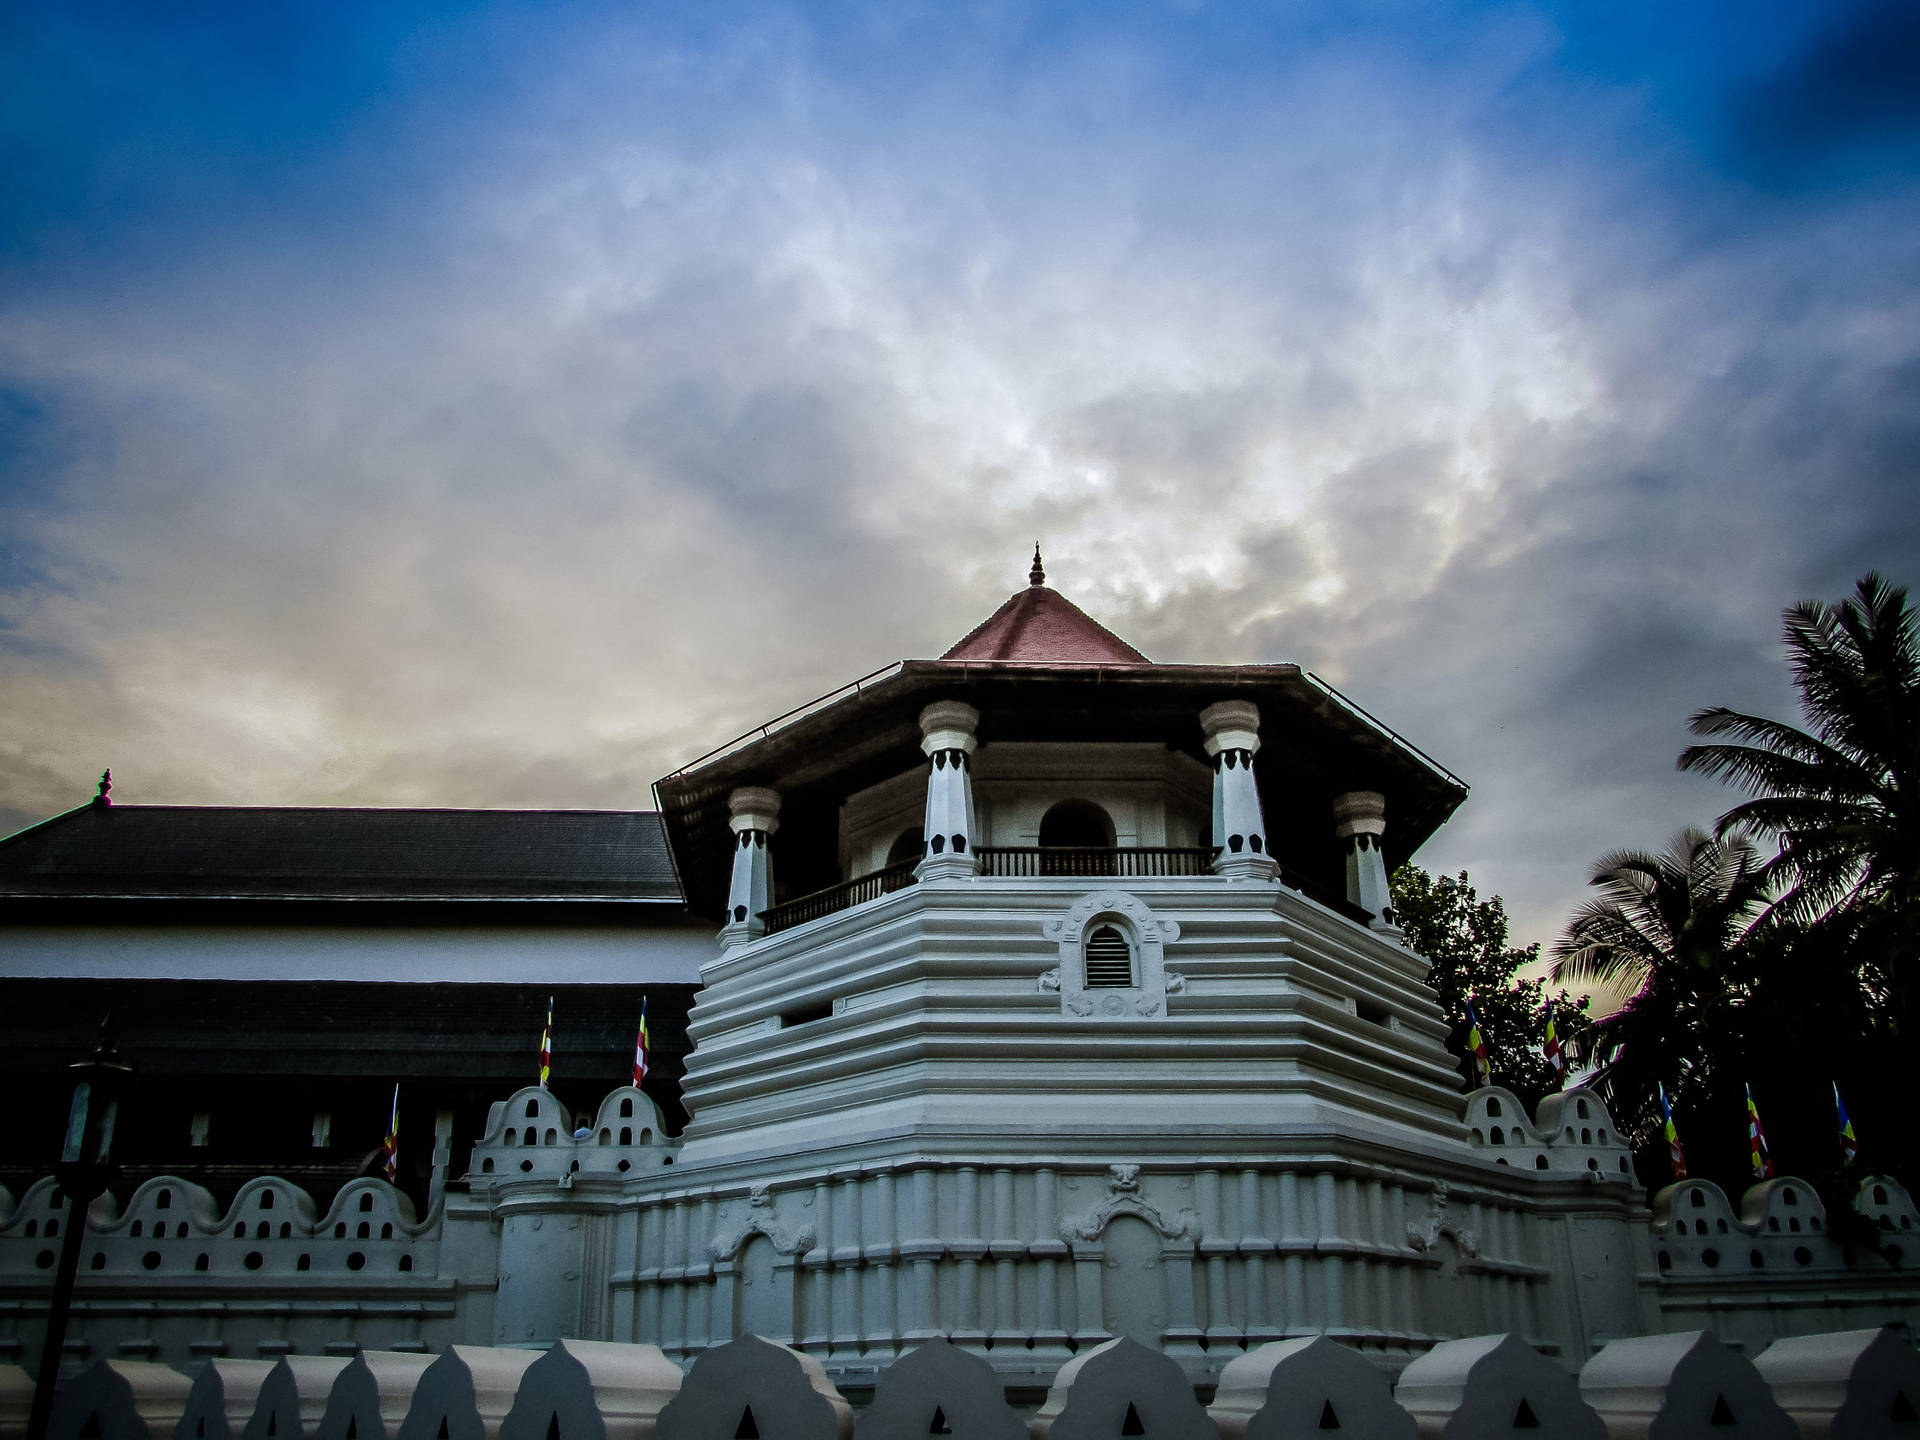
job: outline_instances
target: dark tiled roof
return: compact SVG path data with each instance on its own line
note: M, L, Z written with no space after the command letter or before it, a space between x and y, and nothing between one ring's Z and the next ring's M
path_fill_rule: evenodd
M941 659L1045 665L1102 664L1148 664L1147 657L1093 619L1058 592L1035 583L1010 597L1000 608L943 655Z
M658 815L645 812L88 805L0 841L0 897L100 897L177 899L224 897L321 899L592 900L678 902L681 896Z

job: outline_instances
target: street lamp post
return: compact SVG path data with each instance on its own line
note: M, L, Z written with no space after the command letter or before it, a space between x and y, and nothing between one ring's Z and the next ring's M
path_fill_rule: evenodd
M112 1015L102 1022L97 1048L90 1057L69 1067L74 1085L62 1158L54 1168L55 1179L67 1202L67 1219L29 1420L28 1440L45 1440L55 1392L91 1202L106 1189L111 1177L110 1155L120 1097L132 1068L120 1060L113 1043Z

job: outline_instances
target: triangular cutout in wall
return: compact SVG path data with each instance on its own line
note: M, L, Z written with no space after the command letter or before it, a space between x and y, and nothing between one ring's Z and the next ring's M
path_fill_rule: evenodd
M930 1424L928 1434L933 1435L950 1435L954 1433L952 1428L945 1415L943 1407L936 1406Z
M743 1410L735 1432L734 1440L760 1440L760 1434L751 1407L747 1406Z
M1511 1429L1531 1429L1540 1428L1540 1422L1526 1398L1522 1395L1516 1408Z
M561 1440L561 1429L556 1411L550 1415L550 1419L546 1434L546 1440Z
M1724 1395L1717 1392L1709 1424L1714 1427L1731 1427L1736 1425L1737 1421Z
M1903 1391L1895 1391L1889 1417L1891 1421L1899 1423L1914 1423L1917 1417L1915 1407Z
M440 1421L436 1437L436 1440L450 1440L448 1419L444 1414Z
M269 1412L265 1432L265 1436L272 1437L277 1434L277 1412Z
M77 1434L83 1440L95 1440L103 1435L103 1431L97 1410L89 1414L80 1427Z
M1323 1409L1318 1424L1319 1430L1338 1430L1342 1428L1336 1412L1329 1398L1323 1404Z
M1121 1436L1144 1436L1146 1432L1134 1403L1129 1402L1125 1416L1119 1432Z
M344 1434L344 1440L357 1440L357 1416L349 1416Z

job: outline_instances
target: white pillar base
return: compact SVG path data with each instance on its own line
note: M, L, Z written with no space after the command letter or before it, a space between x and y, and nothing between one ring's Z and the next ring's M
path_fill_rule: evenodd
M1276 881L1278 877L1278 865L1269 855L1250 853L1233 854L1223 850L1215 859L1212 867L1215 874L1231 881Z
M921 884L933 881L971 879L978 875L978 859L972 852L960 854L946 853L926 856L915 869L915 877Z

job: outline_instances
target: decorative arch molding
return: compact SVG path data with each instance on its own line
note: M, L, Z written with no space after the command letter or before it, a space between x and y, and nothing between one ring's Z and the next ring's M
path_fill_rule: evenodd
M783 1221L775 1211L771 1192L767 1183L757 1183L751 1188L747 1215L735 1223L716 1232L709 1246L710 1257L717 1263L726 1263L734 1259L747 1240L757 1234L767 1236L778 1254L792 1256L804 1253L814 1248L816 1241L816 1227L810 1222Z
M1170 1216L1145 1198L1140 1189L1140 1165L1135 1162L1109 1165L1107 1183L1108 1193L1101 1201L1080 1216L1062 1219L1059 1230L1063 1240L1078 1249L1097 1244L1110 1221L1121 1214L1136 1217L1154 1229L1161 1237L1163 1244L1187 1247L1201 1239L1202 1229L1197 1211L1183 1209Z
M1116 888L1086 892L1063 913L1043 922L1043 935L1057 943L1059 965L1038 977L1040 989L1059 993L1062 1013L1079 1019L1136 1019L1164 1014L1168 995L1185 989L1185 977L1165 971L1165 945L1178 939L1180 928L1176 921L1159 916L1136 896ZM1126 936L1133 951L1136 985L1091 989L1086 985L1085 950L1088 936L1098 925L1112 924Z

